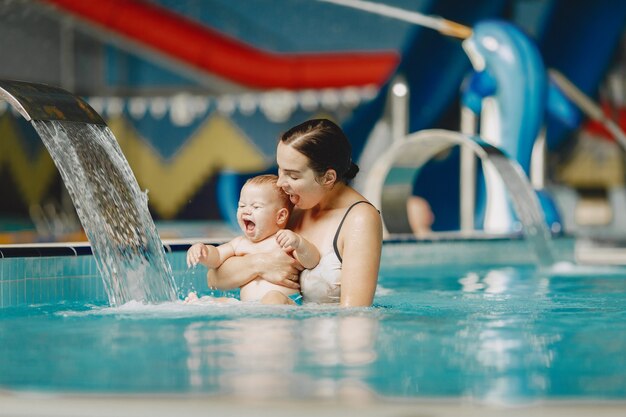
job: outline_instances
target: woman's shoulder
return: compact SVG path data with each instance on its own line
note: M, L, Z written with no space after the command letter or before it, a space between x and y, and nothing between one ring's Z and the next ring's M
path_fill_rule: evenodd
M360 196L349 203L345 209L350 211L345 214L345 221L350 223L363 222L372 222L373 227L380 223L380 214L378 209L364 197Z
M370 201L361 194L354 189L349 187L343 198L342 205L343 206L351 211L355 211L355 213L360 213L366 215L370 215L374 214L378 215L379 211Z
M364 199L352 202L351 209L345 215L341 225L336 236L339 240L339 250L342 256L346 254L342 251L347 247L344 245L350 245L354 248L362 248L358 250L378 250L379 246L382 241L382 219L376 207Z

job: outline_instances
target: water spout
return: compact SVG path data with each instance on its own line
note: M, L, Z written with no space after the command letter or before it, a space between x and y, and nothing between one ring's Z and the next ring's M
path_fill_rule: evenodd
M49 85L10 80L0 80L0 98L5 100L15 108L27 121L38 120L49 120L79 122L95 125L107 125L97 112L90 107L86 102L64 90Z
M482 160L484 171L491 171L503 181L490 183L487 175L487 197L506 202L508 196L511 200L517 216L523 227L523 231L541 266L550 266L555 262L551 242L551 234L546 225L544 216L539 201L526 176L517 163L509 158L497 148L482 141L478 138L451 131L434 129L421 131L408 136L405 140L396 144L381 156L369 173L365 195L373 204L381 209L386 233L407 233L411 232L406 209L406 202L412 192L413 181L420 168L437 154L457 145L468 148ZM499 187L503 182L504 188Z
M0 96L12 105L21 115L32 123L52 157L68 190L82 225L89 239L111 305L120 305L132 300L154 303L177 299L171 269L165 258L165 253L148 209L146 196L141 190L114 136L103 120L86 102L62 89L40 84L0 80Z

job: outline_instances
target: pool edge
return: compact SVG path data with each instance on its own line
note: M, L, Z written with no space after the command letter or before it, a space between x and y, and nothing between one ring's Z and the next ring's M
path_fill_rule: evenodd
M257 416L290 417L294 415L307 416L345 416L349 412L358 412L360 417L379 416L439 416L443 417L472 416L491 417L505 414L509 417L522 416L568 416L572 417L593 415L594 417L623 416L626 412L626 401L608 400L554 400L520 404L498 404L482 403L465 398L425 399L360 398L325 400L292 400L278 401L233 397L209 397L199 394L110 394L106 395L84 394L53 394L37 392L0 391L1 416L64 416L68 417L89 415L93 417L124 416L169 416L182 413L187 417L214 415L225 416Z

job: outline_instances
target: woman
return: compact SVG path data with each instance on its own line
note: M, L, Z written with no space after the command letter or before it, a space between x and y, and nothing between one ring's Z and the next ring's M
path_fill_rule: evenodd
M351 161L351 145L342 130L333 122L323 119L313 119L294 127L282 135L277 148L277 161L279 168L278 184L289 196L295 207L289 221L289 228L314 244L322 256L318 266L312 270L303 271L300 279L302 293L305 301L320 302L339 302L341 306L371 306L377 283L382 243L382 225L379 213L365 198L347 184L358 173L358 167ZM208 278L209 286L213 288L229 289L241 286L255 278L262 278L270 282L292 288L299 288L298 279L302 267L291 257L279 250L273 253L255 254L231 258L218 269L209 271Z

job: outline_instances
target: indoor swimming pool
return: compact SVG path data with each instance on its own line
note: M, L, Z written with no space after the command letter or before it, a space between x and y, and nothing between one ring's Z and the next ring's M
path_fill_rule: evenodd
M474 240L415 242L385 242L383 261L374 307L343 309L334 306L306 305L302 307L264 306L234 302L219 303L209 298L202 270L186 270L184 245L173 246L168 256L180 294L194 289L206 297L191 305L178 301L147 305L135 302L109 308L92 256L86 247L74 249L78 255L66 256L5 257L1 260L0 387L5 393L71 395L147 395L162 394L219 399L228 398L279 401L460 401L483 405L519 406L556 401L580 401L607 404L622 403L626 394L626 268L615 266L583 266L574 264L572 239L556 241L560 262L548 269L535 268L525 240L481 239Z
M18 236L21 242L64 241L69 229L90 243L0 245L0 417L323 416L569 416L626 416L626 230L617 213L623 212L624 178L623 162L603 130L626 150L626 134L616 118L624 107L623 59L609 63L623 36L623 10L547 2L406 2L407 10L382 1L327 0L280 8L265 0L243 8L219 0L206 7L169 1L109 1L92 8L77 0L46 0L32 7L0 0L6 68L0 79L1 163L10 176L1 180L5 213L31 217L35 230ZM314 252L296 236L291 242L294 257L324 250L338 226L333 245L339 262L315 255L321 278L343 288L344 301L370 305L380 240L384 238L378 283L372 307L342 308L337 305L265 305L239 302L237 292L208 289L205 267L187 268L186 251L200 239L216 245L228 241L204 233L189 219L212 219L225 224L235 217L244 179L268 170L290 178L280 186L297 211L275 219L277 227L289 227L318 247ZM253 238L233 252L265 254L259 214L239 221ZM167 240L152 219L187 222L173 226L181 240ZM344 223L351 204L364 200L378 210L382 225L371 208ZM281 261L260 269L259 278L269 278L272 266L292 280L298 276ZM565 188L570 204L560 208L551 193L552 185ZM594 200L593 211L580 210L583 197ZM0 240L17 242L8 229ZM192 291L200 297L189 303L183 300Z

